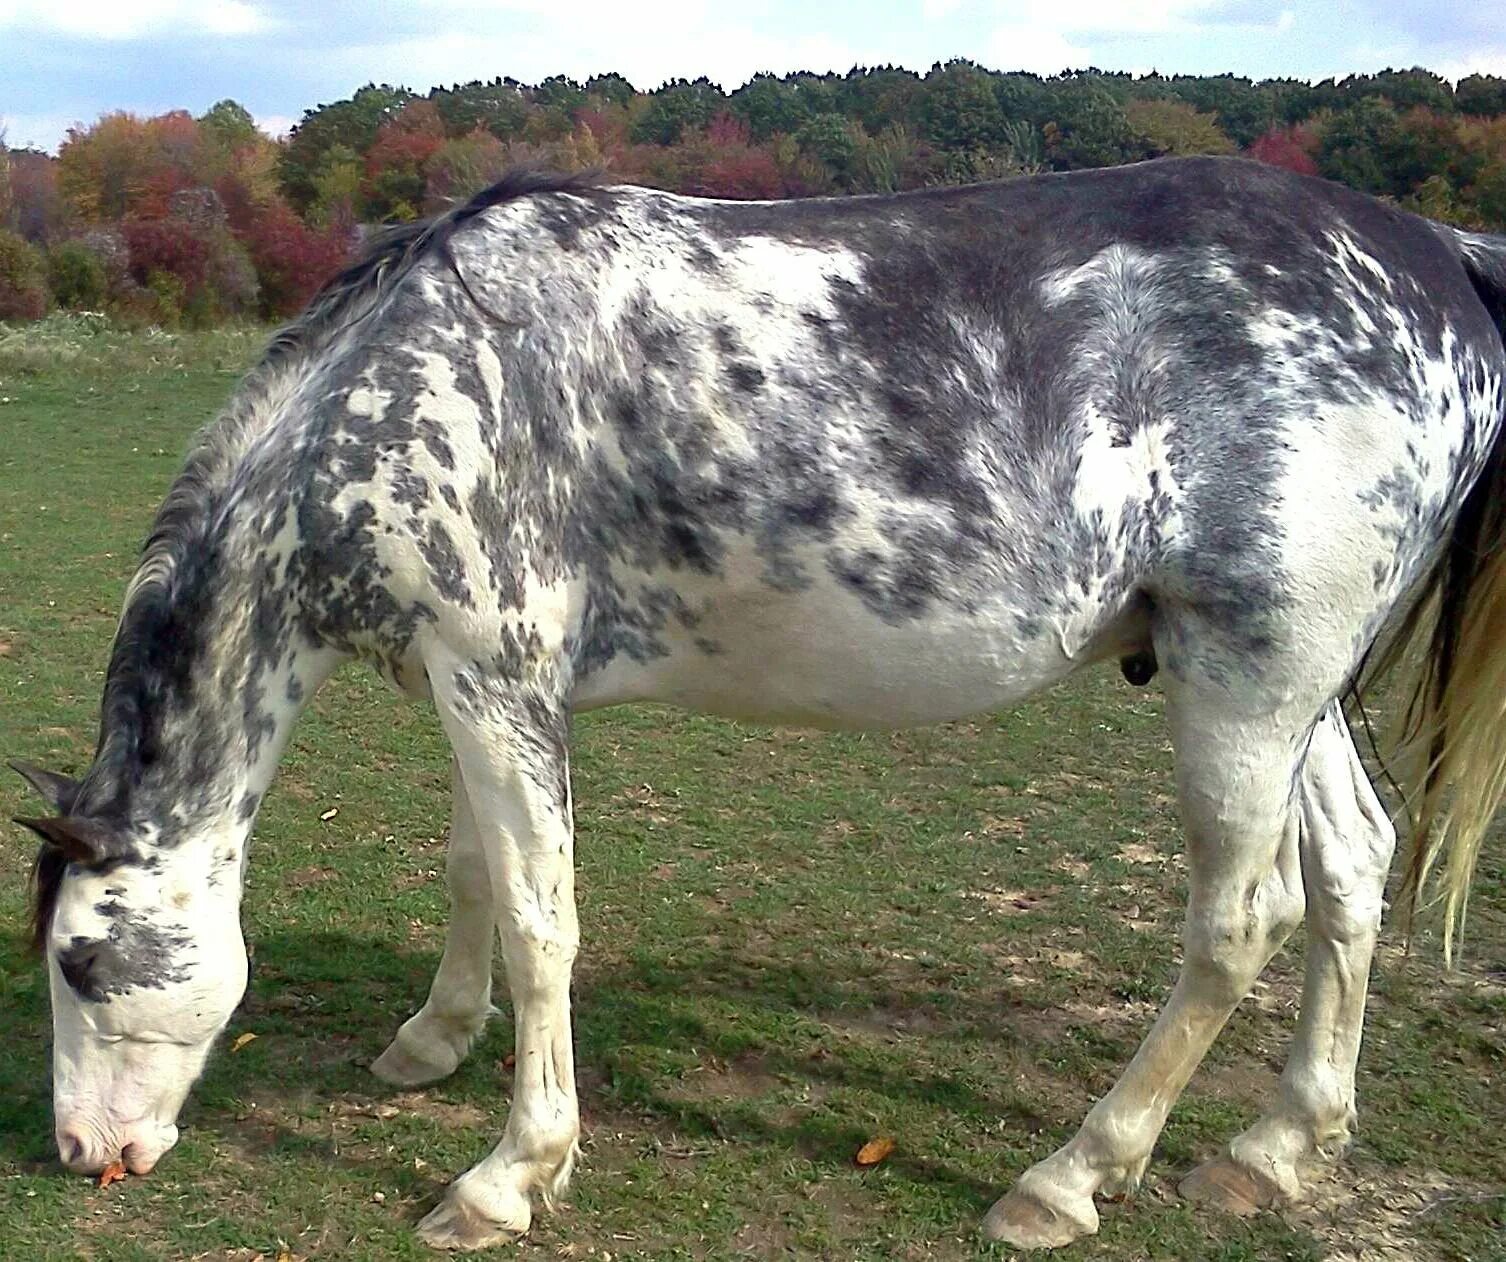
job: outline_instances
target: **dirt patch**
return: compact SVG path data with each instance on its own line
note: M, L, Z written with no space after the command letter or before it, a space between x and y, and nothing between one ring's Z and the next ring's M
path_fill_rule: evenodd
M1052 896L1059 892L1059 886L1049 886L1038 890L997 889L966 892L965 897L981 903L995 914L1010 916L1026 912L1042 910L1049 906Z
M1367 1163L1356 1165L1347 1162L1314 1183L1304 1204L1285 1208L1280 1215L1291 1226L1309 1232L1323 1247L1325 1262L1433 1262L1445 1256L1422 1238L1428 1219L1449 1204L1464 1200L1484 1200L1492 1191L1462 1184L1435 1171L1412 1172L1394 1171ZM1506 1195L1506 1190L1494 1189L1495 1193Z
M780 1080L768 1070L762 1058L756 1054L751 1053L724 1060L712 1056L685 1072L671 1093L675 1098L691 1101L723 1101L744 1100L762 1097L778 1089Z

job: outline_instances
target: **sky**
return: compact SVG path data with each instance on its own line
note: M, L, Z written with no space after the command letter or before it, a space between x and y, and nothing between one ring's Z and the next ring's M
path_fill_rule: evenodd
M898 64L923 72L934 62L962 56L996 69L1051 73L1090 66L1141 73L1218 73L1311 79L1419 65L1453 78L1476 71L1506 75L1506 22L1498 0L965 0L362 0L0 0L0 117L11 145L54 149L69 127L117 108L147 115L181 107L198 114L223 97L238 99L273 134L284 132L307 108L347 96L368 80L419 89L501 75L532 83L555 73L580 79L615 70L646 91L671 78L705 75L730 90L760 71L845 71L855 65Z

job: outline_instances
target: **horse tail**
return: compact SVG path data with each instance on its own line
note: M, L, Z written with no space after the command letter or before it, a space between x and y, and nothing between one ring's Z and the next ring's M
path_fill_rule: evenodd
M1463 927L1473 872L1490 822L1506 795L1506 419L1499 421L1478 475L1464 497L1439 562L1425 583L1402 636L1399 655L1408 661L1401 694L1404 702L1392 743L1397 780L1412 823L1398 905L1409 928L1430 881L1436 876L1435 901L1443 903L1445 960L1453 962L1455 933ZM1445 230L1478 294L1506 340L1506 239Z

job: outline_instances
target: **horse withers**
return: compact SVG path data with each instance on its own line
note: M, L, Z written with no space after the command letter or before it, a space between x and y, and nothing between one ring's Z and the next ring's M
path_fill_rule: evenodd
M1366 987L1395 835L1355 750L1340 703L1400 647L1415 646L1407 783L1418 816L1407 890L1444 854L1453 911L1503 784L1506 346L1506 240L1455 232L1336 186L1237 160L1193 159L910 194L770 204L703 201L569 177L514 174L446 216L387 235L284 332L198 441L162 507L127 595L107 674L97 754L79 781L25 768L53 812L38 820L35 927L52 985L58 1150L71 1170L149 1169L175 1141L177 1112L247 983L239 911L248 837L294 720L339 662L364 657L406 694L433 699L454 752L448 940L428 998L372 1067L388 1082L419 1085L453 1072L488 1017L493 937L500 937L516 1025L515 1099L500 1142L418 1226L431 1245L474 1248L517 1236L567 1182L580 1133L567 991L577 943L567 745L572 711L645 699L743 718L822 725L903 726L1005 706L1105 658L1165 686L1191 874L1181 977L1137 1055L1067 1145L1029 1170L986 1217L987 1233L1020 1246L1060 1245L1097 1228L1096 1197L1135 1186L1173 1102L1236 1004L1304 913L1310 928L1301 1017L1276 1106L1183 1183L1188 1193L1241 1209L1297 1195L1305 1163L1348 1139Z

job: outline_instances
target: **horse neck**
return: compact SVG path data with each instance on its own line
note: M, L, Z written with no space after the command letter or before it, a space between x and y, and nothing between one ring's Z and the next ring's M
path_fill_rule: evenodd
M340 659L335 651L310 643L301 633L301 601L296 585L279 579L286 573L286 557L249 526L204 531L166 560L148 555L127 599L107 678L98 751L83 788L84 809L112 813L161 836L207 834L241 851L296 719Z

